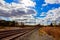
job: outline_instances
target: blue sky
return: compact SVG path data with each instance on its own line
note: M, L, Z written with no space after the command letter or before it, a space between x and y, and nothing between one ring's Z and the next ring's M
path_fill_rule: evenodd
M14 16L15 17L17 15L21 16L22 15L28 14L29 15L29 14L35 14L35 15L33 15L34 18L36 18L36 19L39 18L39 19L42 18L41 20L44 20L48 22L54 21L60 17L60 13L59 12L60 12L60 1L59 0L2 0L0 1L1 4L0 4L0 16L2 16L2 17L0 17L0 18L3 18L4 17L4 19L6 19L6 20L10 20L10 18L8 18ZM2 8L2 6L4 7ZM3 11L5 11L4 13ZM41 15L43 15L42 17ZM33 9L35 9L33 10ZM34 11L35 10L35 11ZM35 13L36 12L36 13ZM52 16L53 15L53 16ZM46 23L46 22L45 23Z
M16 0L3 0L6 1L8 3L12 3L13 2L18 3L20 1Z
M37 17L45 17L47 15L45 14L44 16L40 16L41 13L43 12L47 12L53 8L57 8L60 7L60 4L49 4L45 6L42 6L42 4L45 4L44 0L35 0L36 4L37 4L35 8L37 12L36 18ZM42 11L41 9L42 7Z

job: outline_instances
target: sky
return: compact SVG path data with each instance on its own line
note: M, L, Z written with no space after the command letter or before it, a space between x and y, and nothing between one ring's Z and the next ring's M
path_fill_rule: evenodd
M45 24L51 24L49 23L54 22L59 23L60 21L60 0L0 0L0 19L10 20L15 19L18 17L20 18L21 16L26 15L30 15L31 13L32 17L33 18L35 19L33 20L37 20L37 23L43 24L47 25ZM39 19L39 23L38 21ZM28 19L28 18L27 17L27 19Z

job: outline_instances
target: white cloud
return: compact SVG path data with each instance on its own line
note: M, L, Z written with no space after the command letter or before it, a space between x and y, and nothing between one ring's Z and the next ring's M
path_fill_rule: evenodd
M33 8L36 4L36 3L30 0L22 0L21 3L28 7L29 6L33 6Z
M42 4L42 6L47 6L49 4L45 3L47 4Z
M52 20L56 20L56 18L60 17L60 7L58 8L56 8L52 10L50 10L47 12L47 16L45 17L49 18L52 18Z
M37 20L35 21L36 22L36 24L47 25L48 24L49 25L51 22L55 22L56 20L57 24L60 22L60 7L59 8L56 8L48 11L47 13L44 12L42 12L42 14L40 16L44 16L46 14L47 14L46 17L43 18L34 19L34 17L33 16L30 16L28 15L29 17L26 18L27 19L30 20L30 18L29 17L31 17L32 19ZM28 21L31 22L31 21ZM31 23L34 24L34 23ZM33 20L32 21L33 22ZM22 17L23 17L23 16ZM20 17L21 18L21 17ZM23 18L24 19L24 18ZM25 22L26 22L26 21Z
M15 3L15 2L10 3L10 4L4 1L5 0L0 0L0 16L10 17L11 16L21 16L25 14L34 14L35 12L36 11L30 8L31 7L35 7L36 3L31 0L19 0L19 3Z
M44 25L48 25L52 22L57 24L60 23L60 7L58 8L57 8L50 10L46 13L46 12L41 12L43 13L39 16L44 16L46 14L46 17L42 18L40 18L36 19L36 23L39 24Z
M59 20L60 16L60 7L58 8L57 8L50 10L45 14L47 14L46 17L42 18L41 20L44 20L44 22L42 21L44 25L45 24L48 24L54 21L55 23L55 21L58 22L59 22L60 18Z
M32 14L28 15L24 15L20 17L12 17L12 20L14 20L20 23L21 22L22 22L26 25L36 25L37 24L36 20L32 15Z
M43 18L43 20L47 22L46 23L44 22L46 24L47 23L47 25L49 20L50 24L52 22L56 22L54 21L58 22L59 22L60 18L59 20L60 16L60 7L58 8L52 8L52 10L50 10L46 13L45 14L47 14L45 18ZM49 4L60 4L60 0L44 0L45 4L42 4L42 6L47 6ZM43 11L42 15L44 15L44 13ZM57 21L57 20L58 20L59 21ZM42 20L42 19L41 19L41 20Z
M49 4L60 4L60 0L44 0L45 4L42 4L42 6L47 6Z
M51 4L60 4L60 0L45 0L46 3Z
M45 12L42 12L40 16L45 16Z

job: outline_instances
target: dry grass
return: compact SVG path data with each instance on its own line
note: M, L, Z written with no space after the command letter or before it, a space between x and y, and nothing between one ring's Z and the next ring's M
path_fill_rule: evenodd
M39 30L42 35L42 33L47 34L54 37L54 40L60 40L60 27L44 27ZM43 32L41 33L41 32Z

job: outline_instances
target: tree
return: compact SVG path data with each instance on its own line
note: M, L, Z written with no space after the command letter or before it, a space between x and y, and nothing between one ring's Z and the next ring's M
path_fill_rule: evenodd
M53 27L53 24L52 23L49 25Z

